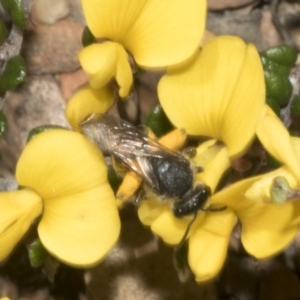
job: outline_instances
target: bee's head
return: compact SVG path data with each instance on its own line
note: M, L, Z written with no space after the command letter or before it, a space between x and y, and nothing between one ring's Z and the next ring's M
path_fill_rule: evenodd
M207 200L210 196L211 194L211 190L209 186L201 184L197 184L192 191L188 192L186 196L181 200L179 201L174 203L172 209L175 216L179 218L193 214L197 212L203 208Z

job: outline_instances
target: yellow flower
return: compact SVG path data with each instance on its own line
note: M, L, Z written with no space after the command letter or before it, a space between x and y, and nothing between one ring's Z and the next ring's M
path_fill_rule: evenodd
M195 51L200 42L204 30L206 11L206 0L200 0L166 0L162 1L156 0L82 0L82 5L88 26L94 36L98 39L99 43L93 44L83 49L79 54L79 60L84 70L89 74L91 87L98 89L106 85L114 77L119 85L119 93L121 97L127 97L133 81L129 53L133 56L134 61L142 68L161 68L179 63L189 58Z
M227 147L230 156L235 156L242 152L254 137L254 128L265 104L265 90L262 66L259 56L254 46L245 44L240 38L228 36L224 37L216 37L203 46L195 59L191 63L180 68L169 68L168 72L160 81L158 89L160 102L171 121L179 128L185 128L188 134L208 136L223 142Z
M106 86L100 89L94 89L87 85L78 90L69 100L66 109L65 114L68 121L75 131L80 131L80 125L83 120L93 113L105 113L113 105L114 101L114 97L112 91Z
M245 44L242 40L236 37L223 36L212 39L200 49L194 60L176 67L169 68L167 73L160 81L158 91L161 104L172 123L178 128L184 128L189 135L206 136L212 138L197 148L197 154L194 160L197 165L204 167L205 171L196 175L195 181L205 182L214 191L224 171L230 167L231 160L244 154L257 134L266 149L283 163L284 177L288 177L290 186L300 186L300 149L293 145L293 141L281 122L265 103L265 86L262 65L258 54L254 46ZM300 203L289 203L279 206L265 202L267 193L262 191L269 190L274 173L268 173L269 182L261 176L241 181L213 195L206 205L217 204L228 207L225 211L215 212L199 213L189 233L189 263L197 281L209 280L218 274L225 260L229 238L238 217L243 225L242 240L248 252L258 258L264 258L275 254L286 246L295 235L300 223ZM176 219L172 213L169 203L162 203L154 199L143 201L139 211L139 216L142 222L147 225L167 243L173 245L179 244L191 219Z
M189 233L189 251L188 256L189 264L198 281L210 280L218 274L222 267L226 257L229 239L233 228L238 218L241 223L242 229L241 240L248 253L259 259L267 258L276 254L281 251L292 241L300 227L300 201L287 202L281 205L273 204L270 198L270 189L273 179L279 176L286 177L291 187L299 187L300 182L293 175L285 165L275 171L238 182L213 195L208 203L212 204L227 205L227 210L219 212L200 212ZM174 217L170 209L170 204L153 199L143 201L139 210L139 217L144 224L151 226L151 230L157 234L167 243L173 245L178 244L184 234L188 224L189 219L178 219ZM300 138L292 138L292 146L300 159Z
M1 208L0 213L0 260L5 259L25 233L36 218L41 215L38 227L38 233L42 243L49 252L60 260L71 265L84 266L95 265L112 248L118 237L120 229L120 223L114 195L107 180L107 169L102 154L80 134L65 130L51 130L35 136L26 146L18 162L16 170L16 180L22 188L17 191L0 193Z
M240 156L246 151L257 134L262 143L269 152L289 167L296 177L300 180L300 162L291 146L289 134L277 117L265 103L265 86L262 65L259 55L253 45L244 43L239 37L221 36L211 40L201 48L194 60L182 66L170 68L166 75L162 77L158 87L158 93L161 104L172 123L178 128L183 128L191 135L206 136L217 140L223 144L230 160Z

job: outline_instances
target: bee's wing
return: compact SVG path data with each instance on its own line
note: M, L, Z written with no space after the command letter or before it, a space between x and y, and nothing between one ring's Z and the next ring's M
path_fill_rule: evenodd
M188 160L183 156L177 152L166 148L154 140L148 137L144 132L127 122L109 115L101 114L94 114L86 121L82 123L82 132L91 140L106 154L114 155L126 164L131 169L139 175L152 189L157 190L159 189L159 184L154 173L151 158L155 157L156 158L174 160L189 164Z

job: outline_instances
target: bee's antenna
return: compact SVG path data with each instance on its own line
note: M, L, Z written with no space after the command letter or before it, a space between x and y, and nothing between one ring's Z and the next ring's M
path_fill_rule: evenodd
M193 217L189 224L188 225L186 230L183 236L180 241L174 249L174 252L178 252L181 249L185 242L189 232L192 225L196 219L197 215L197 212L195 212Z

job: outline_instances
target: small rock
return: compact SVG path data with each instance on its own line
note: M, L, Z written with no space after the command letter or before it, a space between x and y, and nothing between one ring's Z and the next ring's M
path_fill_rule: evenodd
M242 7L248 5L255 3L262 2L259 0L218 0L208 0L208 9L211 10L222 10L236 8Z
M69 99L77 88L87 82L88 82L88 77L86 73L81 69L77 70L77 71L69 73L64 73L59 75L58 78L61 88L64 99L67 100Z
M271 47L280 45L282 42L281 38L279 34L276 29L272 20L272 15L270 9L265 9L263 10L262 11L262 16L260 28L262 33L263 37L267 44L267 47Z
M240 11L238 10L231 11L229 10L221 14L217 12L212 12L208 13L207 25L207 29L213 32L217 35L236 35L242 38L248 43L253 43L258 49L260 51L266 48L266 43L263 38L261 31L260 32L261 12L257 10L250 13L244 9Z
M149 112L158 102L157 86L159 81L165 72L163 71L142 71L140 73L135 87L136 89L139 101L140 121L144 121L146 116Z
M29 131L35 127L48 124L54 124L69 127L64 114L65 106L65 102L63 98L58 84L52 76L33 76L28 78L22 86L13 92L8 93L3 108L8 120L8 131L5 137L0 140L0 177L8 178L13 176L16 163L25 144Z
M31 292L26 292L22 293L22 295L21 299L24 300L49 300L53 297L50 297L49 292L47 289L42 289L37 291Z
M0 280L0 297L9 297L9 299L14 300L20 299L19 298L18 290L16 285L10 281L1 277Z
M59 21L52 26L40 24L36 26L30 26L26 34L24 45L23 54L26 61L29 74L43 74L48 73L52 74L72 72L79 68L80 65L77 56L78 52L82 49L81 38L83 29L83 25L77 23L70 19Z
M18 186L17 182L14 180L9 179L11 180L9 180L1 178L0 179L0 191L9 191L16 190Z
M294 47L299 51L300 49L300 26L299 28L300 20L300 5L299 1L281 1L281 3L278 8L278 18L282 27L282 30L286 32L285 37L284 43L288 44Z
M161 298L158 291L152 290L148 288L146 284L137 274L129 276L120 274L120 275L116 277L113 283L116 288L113 293L111 299L117 299L128 300L139 299L156 300L160 300Z
M69 4L68 0L51 0L53 1L45 0L35 0L34 2L33 0L32 11L32 16L34 21L43 22L41 23L48 24L53 24L57 21L65 17L69 14L70 11Z
M70 0L70 4L69 2L70 8L70 17L77 22L85 26L86 24L85 18L83 12L81 4L81 0Z

